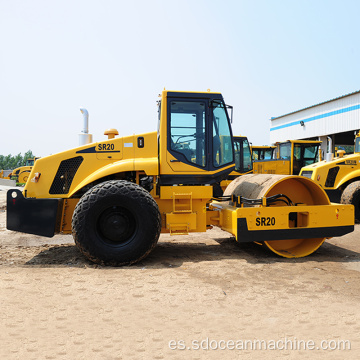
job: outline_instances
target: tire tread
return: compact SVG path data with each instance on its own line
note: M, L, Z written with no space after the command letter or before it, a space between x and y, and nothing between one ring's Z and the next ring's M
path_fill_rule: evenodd
M112 180L96 185L85 193L76 206L73 214L72 223L72 232L74 239L76 245L83 254L90 260L99 264L116 266L129 265L138 262L147 256L155 247L159 237L161 229L161 218L158 206L154 199L145 189L134 183L122 180ZM95 250L97 246L92 246L88 239L86 228L86 217L89 212L97 203L101 198L112 196L119 196L119 193L122 197L126 197L139 206L139 210L144 211L148 217L153 220L148 231L149 235L146 245L141 253L134 258L130 258L125 260L121 258L117 259L115 255L111 260Z

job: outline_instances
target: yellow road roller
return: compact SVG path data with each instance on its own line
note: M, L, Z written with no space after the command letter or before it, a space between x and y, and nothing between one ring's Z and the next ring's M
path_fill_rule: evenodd
M250 174L239 177L229 185L222 196L214 197L213 189L235 169L234 142L228 108L220 92L185 92L164 90L160 96L158 130L154 132L128 136L113 136L118 131L111 131L112 136L102 141L84 144L76 148L36 160L24 190L10 190L7 194L7 229L16 231L51 237L57 233L72 234L76 244L82 253L93 262L117 266L134 263L146 257L157 243L160 233L169 233L173 235L186 235L192 232L204 232L213 226L217 226L233 235L238 242L252 242L263 243L276 254L286 257L299 257L308 255L316 251L326 238L343 235L354 230L354 209L352 205L331 204L325 192L311 180L304 177Z
M226 180L222 180L219 185L215 185L213 194L215 198L216 197L222 196L224 191L231 182L239 176L252 173L253 171L252 159L252 155L250 146L247 136L233 136L234 152L235 167L233 171L228 175Z
M10 173L10 178L14 179L15 180L19 183L26 183L28 179L31 172L32 167L33 167L36 160L40 158L36 157L35 157L33 158L27 159L24 166L19 167L13 170L11 174Z
M276 174L295 175L299 175L301 168L319 161L320 155L319 148L321 144L321 141L307 140L289 140L284 142L276 143L275 151L272 158L254 159L253 164L253 172L260 174Z
M268 160L273 159L275 154L276 146L266 145L261 146L255 145L251 145L251 153L252 159L253 161L262 160Z
M10 180L11 170L0 170L0 179L3 179Z
M331 201L346 204L350 204L354 205L355 211L355 217L358 222L360 222L360 133L359 131L355 137L355 142L354 153L346 155L344 150L337 151L337 155L335 158L331 152L326 155L327 159L323 161L306 166L301 169L300 175L311 179L319 185L325 190Z

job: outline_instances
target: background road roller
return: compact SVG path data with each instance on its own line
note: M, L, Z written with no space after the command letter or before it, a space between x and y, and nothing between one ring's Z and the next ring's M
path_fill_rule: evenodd
M3 179L10 180L11 171L13 170L0 170L0 179Z
M234 144L227 107L220 93L163 91L159 103L159 131L138 135L110 138L100 142L86 144L76 148L36 160L23 192L11 189L7 194L7 229L50 237L57 233L72 233L77 246L88 259L100 264L117 265L132 264L144 258L154 248L161 232L173 235L185 235L191 232L203 232L215 225L233 235L238 242L263 242L276 254L286 257L299 257L311 254L329 237L344 235L354 230L353 205L330 204L326 193L311 180L304 177L271 175L246 175L238 177L227 188L223 196L214 198L213 188L228 176L235 168Z
M40 158L36 157L33 157L35 158L28 159L26 160L25 165L14 169L10 175L10 178L14 179L18 183L22 183L22 184L26 183L36 160Z
M233 180L242 175L249 174L253 172L252 158L252 154L249 142L246 136L233 136L234 152L235 167L233 171L228 175L226 180L222 180L219 185L215 184L213 193L214 197L222 196L224 191L231 182Z
M358 222L360 222L360 131L355 137L355 145L353 154L345 155L345 150L339 150L337 153L337 157L333 158L333 153L328 153L327 160L315 163L302 168L300 175L310 178L318 184L325 190L331 201L354 205L355 209L355 217Z
M263 159L254 159L253 164L253 173L264 174L274 174L295 175L299 175L301 168L314 163L320 161L319 156L319 149L322 141L306 140L288 140L288 141L277 143L275 149L273 158Z
M251 156L253 161L262 160L269 160L275 158L275 154L276 146L274 145L265 145L261 146L255 145L251 145Z

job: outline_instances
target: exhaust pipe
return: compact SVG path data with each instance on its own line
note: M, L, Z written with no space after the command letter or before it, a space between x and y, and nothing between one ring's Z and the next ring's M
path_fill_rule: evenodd
M328 147L329 149L327 154L326 155L325 160L328 162L332 161L334 156L334 154L332 152L332 138L328 136L327 138L328 140Z
M82 146L87 144L92 143L92 134L89 134L88 131L88 122L89 114L86 108L81 107L80 110L83 115L83 129L79 135L79 145Z
M83 133L88 134L88 119L89 115L87 109L83 108L80 108L80 112L83 114L84 126L82 132Z

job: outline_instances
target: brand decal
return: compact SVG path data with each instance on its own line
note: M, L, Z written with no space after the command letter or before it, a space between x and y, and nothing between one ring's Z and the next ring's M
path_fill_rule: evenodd
M95 148L95 146L81 150L80 150L75 153L100 153L109 152L116 153L120 153L120 150L115 150L115 145L111 143L99 143Z
M275 218L276 217L257 217L256 220L256 226L274 226L276 221Z
M345 163L347 165L356 165L356 163L357 165L356 160L346 160Z
M111 143L101 143L99 144L98 145L98 149L96 150L101 151L113 151L115 149L115 145L113 143L109 144Z

